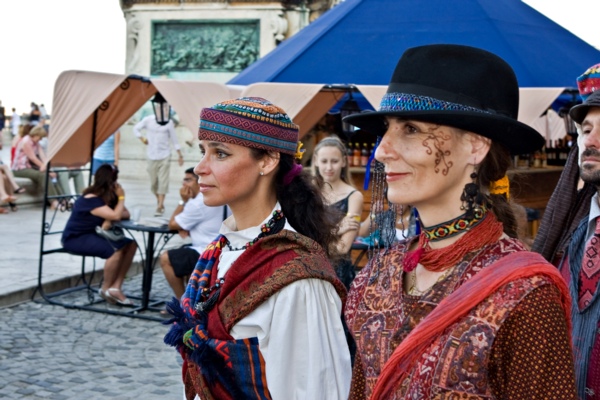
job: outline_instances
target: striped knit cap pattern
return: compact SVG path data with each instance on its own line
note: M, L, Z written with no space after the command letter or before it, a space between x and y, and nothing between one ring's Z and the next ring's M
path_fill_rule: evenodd
M585 71L582 75L577 78L577 83L580 94L583 100L584 100L593 92L600 89L600 64L596 64Z
M198 138L202 140L224 142L249 147L288 154L295 155L299 137L299 126L294 124L284 110L263 98L255 97L243 97L234 100L230 100L219 103L209 108L203 108L200 114L200 123Z

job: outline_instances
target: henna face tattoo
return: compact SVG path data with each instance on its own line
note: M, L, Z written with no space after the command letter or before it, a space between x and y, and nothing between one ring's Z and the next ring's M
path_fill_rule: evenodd
M438 131L439 126L428 128L427 136L422 143L425 148L428 155L435 155L435 162L434 171L437 173L442 173L445 177L454 163L446 158L452 154L449 150L443 150L444 144L452 138L450 132Z

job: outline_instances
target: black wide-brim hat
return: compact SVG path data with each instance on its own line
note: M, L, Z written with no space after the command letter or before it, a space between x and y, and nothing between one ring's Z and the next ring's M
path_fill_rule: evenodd
M501 58L487 51L469 46L439 44L416 47L406 50L398 62L385 95L382 100L379 111L365 112L345 117L344 121L371 133L381 136L386 132L385 116L393 116L455 127L487 137L506 146L512 154L522 154L534 152L544 146L545 140L534 128L517 121L519 102L519 89L516 77L511 67Z
M597 90L587 97L585 101L581 104L575 106L570 109L569 113L571 117L576 123L581 124L587 115L588 112L591 107L600 107L600 90Z

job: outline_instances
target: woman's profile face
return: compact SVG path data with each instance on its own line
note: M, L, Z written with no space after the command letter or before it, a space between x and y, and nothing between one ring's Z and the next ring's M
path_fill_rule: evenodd
M199 145L202 158L193 171L198 176L199 190L203 195L204 203L208 206L220 206L226 204L233 208L237 204L253 204L253 199L256 194L256 189L259 179L261 179L259 161L253 157L251 151L248 147L227 143L201 140Z
M388 189L388 200L398 204L410 204L417 207L422 204L445 205L447 201L458 202L465 184L469 181L473 162L468 141L464 139L465 134L454 128L425 122L387 117L388 128L376 150L375 158L384 164Z
M319 174L320 174L325 182L331 183L341 179L341 173L343 168L346 164L346 158L336 146L324 146L319 149L315 156L315 165L318 169Z

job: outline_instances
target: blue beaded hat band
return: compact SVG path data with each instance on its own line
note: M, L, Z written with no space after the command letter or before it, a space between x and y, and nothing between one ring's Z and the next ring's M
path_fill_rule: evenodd
M502 144L513 154L523 154L532 152L541 148L546 140L534 129L518 121L519 89L516 77L511 67L499 57L485 50L461 45L438 44L416 47L407 49L398 62L389 84L387 93L382 100L379 111L364 112L345 117L345 121L367 132L383 136L387 130L385 117L392 116L449 126L482 135Z
M225 142L255 148L295 155L298 147L299 126L293 123L285 111L262 98L254 97L245 97L219 103L212 107L202 109L200 116L200 123L198 138L202 140Z
M468 111L486 113L490 113L490 111L485 111L478 108L456 103L441 100L427 96L423 96L405 93L390 93L386 93L381 101L380 107L380 111L420 111L437 110L460 111Z

